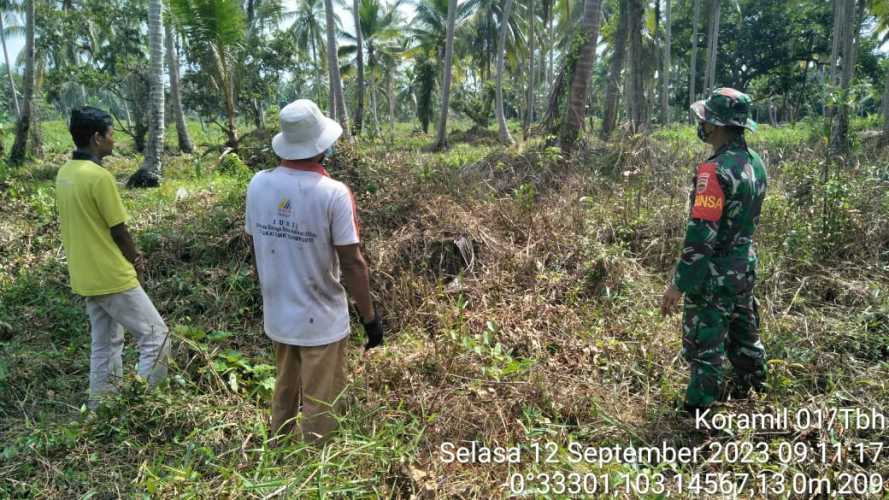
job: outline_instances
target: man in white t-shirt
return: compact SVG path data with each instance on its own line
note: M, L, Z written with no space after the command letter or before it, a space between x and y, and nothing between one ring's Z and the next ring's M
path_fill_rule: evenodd
M276 343L278 374L272 404L271 433L273 438L295 431L308 441L320 441L336 427L335 413L345 386L345 350L351 329L345 285L355 302L368 338L365 350L382 344L383 330L370 298L368 267L359 248L359 230L354 196L344 184L332 179L320 163L342 133L341 125L323 115L315 103L301 98L280 111L281 132L273 138L272 148L280 160L279 167L259 172L252 178L247 191L245 231L251 236L256 268L262 290L265 333ZM301 405L303 417L298 428L294 424Z

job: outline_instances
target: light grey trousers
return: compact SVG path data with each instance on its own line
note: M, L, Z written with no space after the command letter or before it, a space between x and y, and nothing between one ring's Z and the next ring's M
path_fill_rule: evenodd
M125 328L134 335L139 349L138 374L146 379L150 387L155 386L166 377L169 348L168 330L162 318L140 285L127 291L105 295L86 297L86 304L91 326L91 352L89 386L89 407L95 410L102 395L115 390L115 384L122 378L122 352Z

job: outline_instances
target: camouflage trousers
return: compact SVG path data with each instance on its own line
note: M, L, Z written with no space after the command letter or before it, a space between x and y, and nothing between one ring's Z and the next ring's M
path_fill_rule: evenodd
M759 324L758 303L751 292L739 295L721 296L687 295L684 300L683 321L683 356L690 365L691 373L686 395L687 406L702 407L709 406L719 399L723 389L723 369L726 353L733 368L733 381L738 389L760 388L766 377L765 351L759 335Z

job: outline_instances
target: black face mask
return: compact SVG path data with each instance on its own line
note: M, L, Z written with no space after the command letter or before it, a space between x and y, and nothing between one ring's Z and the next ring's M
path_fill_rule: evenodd
M709 133L705 130L704 126L704 122L699 122L697 128L697 135L701 141L706 142L708 138L712 133L712 129Z

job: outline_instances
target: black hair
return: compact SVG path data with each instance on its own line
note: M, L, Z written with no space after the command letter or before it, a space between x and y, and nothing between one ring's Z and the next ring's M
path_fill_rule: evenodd
M72 109L69 125L69 131L75 144L79 148L85 148L90 145L90 141L94 134L97 133L104 135L113 124L112 117L106 112L100 109L88 106Z

